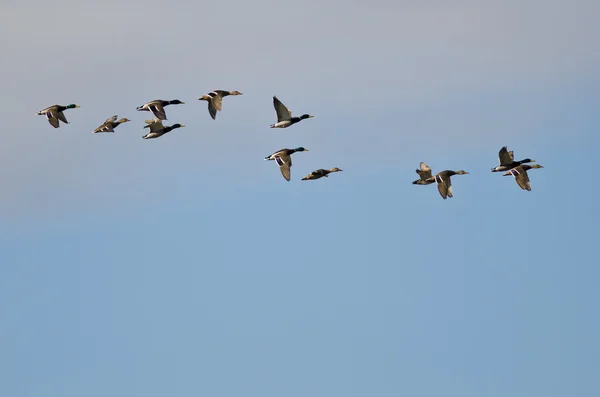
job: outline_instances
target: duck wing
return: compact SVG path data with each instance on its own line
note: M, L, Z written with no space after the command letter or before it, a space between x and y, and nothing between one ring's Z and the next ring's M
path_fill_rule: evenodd
M151 119L153 120L148 120L144 121L149 125L147 125L142 128L149 128L151 133L152 132L156 132L164 130L164 125L163 125L161 120L157 119Z
M420 177L423 180L425 180L432 177L432 174L431 169L428 165L421 161L420 165L420 169L416 170L416 172Z
M160 102L156 101L149 104L149 108L158 119L163 120L167 120L166 115L163 106Z
M108 124L116 121L118 117L118 115L115 115L105 120L103 124Z
M112 121L107 121L94 130L94 132L114 132L113 126L112 125Z
M286 155L276 155L275 160L279 166L282 176L288 181L290 181L291 177L291 171L292 161L290 156Z
M57 116L59 112L55 109L50 109L45 112L45 114L49 123L55 128L59 128L59 120Z
M511 171L509 172L514 176L517 183L523 190L531 191L531 186L529 178L526 170L521 166L509 170Z
M275 96L274 95L273 100L274 107L276 111L278 122L286 120L290 120L292 117L291 111Z
M68 122L63 112L61 111L57 112L56 113L56 117L61 121L68 124Z
M506 146L505 146L500 149L498 156L499 156L499 161L500 165L508 165L512 164L514 155L512 151L510 152L508 151Z
M448 197L452 198L453 197L452 193L451 178L448 176L442 176L438 175L435 177L437 184L438 190L442 198L445 199Z

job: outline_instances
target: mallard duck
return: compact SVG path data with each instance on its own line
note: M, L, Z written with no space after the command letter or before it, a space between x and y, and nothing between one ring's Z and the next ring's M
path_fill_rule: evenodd
M215 90L211 92L202 96L197 100L206 100L208 103L208 109L209 113L213 120L216 118L217 111L222 111L222 98L226 96L233 95L244 95L238 91L233 91Z
M454 171L452 170L445 170L427 179L426 182L435 181L437 184L438 190L443 199L447 199L447 197L453 198L451 180L451 176L456 175L464 175L470 173L463 170Z
M432 179L428 179L432 177L432 175L431 168L426 164L424 162L420 162L420 169L416 169L415 172L419 175L420 179L413 181L412 184L427 185L435 182Z
M142 128L149 128L150 132L142 137L144 139L150 139L157 138L173 130L178 128L185 127L185 125L177 123L170 126L164 126L159 118L154 119L145 121L147 125Z
M117 121L117 119L118 115L115 115L110 118L109 118L101 125L93 131L93 133L108 132L114 132L114 128L115 128L119 125L126 122L129 122L130 120L126 118L122 118Z
M46 115L49 122L54 128L59 128L59 120L65 123L69 124L63 112L63 111L69 109L78 108L81 106L74 104L70 104L65 106L59 105L53 105L38 112L37 111L37 115Z
M275 160L277 163L284 178L288 181L290 181L291 175L291 171L290 169L292 165L291 154L298 152L303 152L309 150L302 147L299 147L294 149L289 149L285 148L273 153L269 156L265 157L265 160Z
M536 161L528 158L518 161L514 161L514 151L508 151L506 145L500 149L498 156L500 165L495 167L490 170L494 172L506 171L525 163L533 162Z
M182 104L186 103L177 99L168 101L162 100L154 100L144 104L144 105L137 107L137 111L152 111L156 118L163 120L167 120L166 114L164 108L165 107L172 104Z
M344 171L336 167L333 168L328 170L324 169L320 169L313 171L302 179L303 180L314 180L318 179L322 177L328 177L328 174L335 172L337 172Z
M533 169L544 168L544 167L538 164L529 165L525 164L526 165L520 165L516 167L511 169L502 175L507 176L511 175L514 176L517 183L523 190L531 191L531 186L529 178L527 172L527 170Z
M304 119L315 117L311 115L305 114L299 117L292 117L291 111L275 96L273 98L274 109L275 108L277 116L277 123L271 125L270 128L286 128Z

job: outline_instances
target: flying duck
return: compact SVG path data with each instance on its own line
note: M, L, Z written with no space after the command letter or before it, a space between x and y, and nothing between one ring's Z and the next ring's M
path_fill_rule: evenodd
M211 92L202 96L197 100L206 100L208 103L208 109L209 113L213 120L215 120L217 112L222 110L222 98L226 96L233 95L244 95L238 91L233 91L215 90Z
M528 158L518 161L514 161L514 151L508 151L506 145L500 149L498 154L499 160L499 165L491 169L492 172L496 172L507 171L513 168L525 163L534 162L534 160Z
M117 119L118 115L114 115L106 120L106 121L93 131L93 133L108 132L114 132L114 128L115 128L119 125L126 122L129 122L130 120L126 118L122 118L117 121Z
M469 173L463 170L454 171L452 170L445 170L427 179L426 182L431 182L435 181L437 184L438 190L443 199L447 199L447 197L453 198L451 182L451 176L456 175L464 175Z
M173 130L178 128L185 127L185 125L177 123L170 126L164 126L161 120L157 119L150 120L145 121L147 125L142 128L149 128L150 132L142 137L144 139L151 139L160 137L165 134Z
M49 122L54 128L59 128L59 120L65 123L69 124L63 112L63 111L69 109L78 108L81 106L74 104L70 104L65 106L59 105L53 105L38 112L37 111L37 115L46 115Z
M514 176L517 183L519 187L520 187L524 190L531 191L531 186L529 178L526 170L541 168L545 168L538 164L529 165L525 164L511 169L502 175L507 176L511 175Z
M282 149L264 158L264 160L275 160L277 163L284 178L288 181L290 181L291 175L291 169L292 163L291 154L298 152L308 151L309 150L302 147L299 147L294 149Z
M144 105L137 107L137 111L152 111L156 118L160 120L167 120L166 114L164 109L167 105L183 104L185 103L177 99L176 99L168 101L162 100L154 100L144 104Z
M420 179L413 181L412 184L427 185L435 182L434 181L434 180L429 178L432 178L432 174L431 169L428 165L423 162L420 162L420 168L415 170L415 172L419 175Z
M270 128L286 128L304 119L315 117L304 113L301 117L292 117L291 111L275 96L273 98L274 109L275 108L277 116L277 123L271 125Z
M314 180L318 179L322 177L328 177L328 174L335 172L337 172L344 171L336 167L333 168L328 170L324 169L320 169L313 171L302 179L303 180Z

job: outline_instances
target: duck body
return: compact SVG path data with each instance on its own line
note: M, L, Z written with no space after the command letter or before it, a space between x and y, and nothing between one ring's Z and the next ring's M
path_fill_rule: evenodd
M277 123L271 125L270 128L286 128L301 121L302 120L314 117L308 114L304 114L299 117L292 117L291 111L275 96L273 96L273 101L274 107L276 111L277 117Z
M524 190L531 191L531 186L527 171L531 169L545 168L538 164L529 165L525 163L524 165L520 165L511 169L502 175L507 176L511 175L515 177L516 183Z
M168 101L164 100L154 100L146 103L141 106L137 107L136 110L141 111L151 111L154 115L154 116L160 120L167 120L165 109L163 108L169 105L182 104L186 103L176 99Z
M78 108L81 106L74 104L70 104L65 106L61 105L53 105L42 110L36 113L39 115L45 115L47 118L49 123L55 128L59 128L59 121L62 121L64 123L69 124L63 112L68 109Z
M222 98L231 95L244 95L238 91L215 90L211 92L202 96L197 100L204 100L208 102L208 109L210 116L215 121L217 112L222 110Z
M303 180L314 180L319 179L323 177L328 177L328 174L335 172L340 172L344 170L342 170L336 167L333 168L328 170L326 169L320 169L313 171L302 179Z
M292 161L291 156L293 153L300 152L308 151L309 150L302 147L297 148L293 149L284 148L270 155L265 157L264 160L272 160L276 161L278 165L283 177L289 182L291 178L291 171Z
M415 170L415 172L419 175L419 179L412 182L412 184L425 185L431 184L435 182L433 179L429 179L432 177L432 173L431 169L428 165L423 162L420 163L420 168Z
M445 170L427 179L426 182L431 182L433 181L437 183L438 190L441 196L445 201L448 197L452 198L453 196L451 181L451 176L456 175L464 175L469 173L463 170L454 171L452 170Z
M500 150L498 154L499 160L499 165L491 169L491 172L498 172L507 171L511 169L519 166L525 163L530 163L536 161L529 158L524 159L519 161L514 161L514 151L508 151L507 146L503 146Z
M161 120L158 119L146 120L147 125L142 128L150 128L150 132L142 137L142 139L151 139L158 138L167 133L175 129L185 127L185 125L177 123L170 126L164 126Z
M119 125L126 122L129 122L130 120L126 118L122 118L118 120L117 119L118 115L115 115L110 118L106 120L106 121L93 131L93 133L97 133L112 132L114 133L114 128L115 128Z

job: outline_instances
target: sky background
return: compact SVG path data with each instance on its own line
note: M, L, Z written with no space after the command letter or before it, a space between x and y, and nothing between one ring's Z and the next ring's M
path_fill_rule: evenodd
M0 110L4 122L0 158L0 395L15 397L196 396L229 397L421 396L425 397L592 396L600 395L598 256L597 158L600 79L600 4L596 1L430 1L236 1L26 2L6 0L0 4L0 48L2 55ZM155 140L141 140L143 121L151 116L134 108L156 98L182 100L187 104L167 107L168 124L182 123L187 126ZM530 171L532 192L520 190L513 178L490 172L504 144L519 158L531 157L546 168ZM464 169L471 174L452 178L454 198L442 201L435 186L412 186L420 160L435 170ZM276 95L297 115L308 112L316 117L286 129L268 129L275 119L271 96ZM305 146L310 152L293 154L292 182L285 182L275 164L262 159L280 148ZM198 97L215 89L240 90L244 96L226 98L215 122ZM81 108L64 112L71 123L55 129L35 113L51 104L79 104ZM132 120L110 134L90 133L113 113ZM335 167L345 171L316 181L300 181L310 170Z

